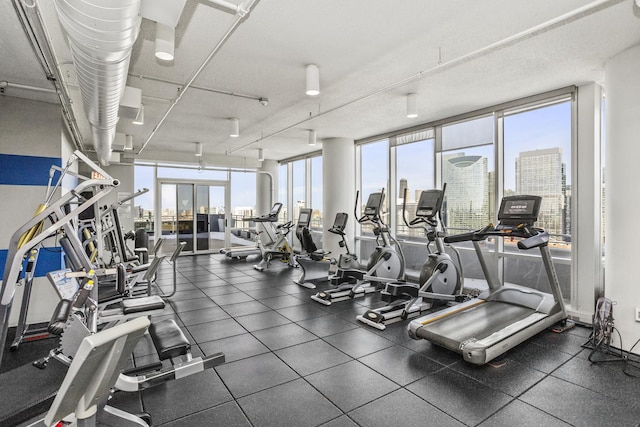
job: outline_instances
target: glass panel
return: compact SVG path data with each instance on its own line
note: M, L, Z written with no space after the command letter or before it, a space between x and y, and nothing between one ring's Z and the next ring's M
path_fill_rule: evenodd
M196 185L196 248L198 251L203 250L209 250L209 245L210 213L209 190L209 185Z
M306 160L299 160L292 163L293 193L293 221L297 220L301 208L306 207Z
M555 241L564 243L566 248L570 248L570 211L567 199L571 184L570 158L571 154L571 102L565 102L504 117L504 196L515 194L526 194L542 196L543 200L537 225L547 230Z
M389 144L387 139L382 141L361 145L361 187L360 196L362 211L363 212L368 198L370 194L385 189L385 201L383 206L383 210L388 211L389 201L388 199L387 188L389 172L388 168L389 160ZM373 235L373 226L366 224L361 227L361 235ZM382 216L385 223L388 223L388 216L385 212Z
M224 187L218 186L209 186L209 248L213 250L222 249L225 245L225 209L224 205L225 195L225 191Z
M204 170L169 167L158 166L158 178L174 178L196 180L227 180L227 171Z
M450 125L443 126L442 131L442 150L447 151L462 148L493 144L494 140L494 119L492 115L480 118L471 120Z
M238 246L255 245L251 231L252 223L243 219L265 214L267 212L255 212L256 198L256 173L231 172L231 217L229 221L231 229L231 246Z
M194 252L194 246L193 241L194 235L193 225L194 219L194 211L193 188L193 184L177 184L177 218L178 240L186 242L183 252Z
M434 138L421 141L407 144L396 147L397 195L398 199L396 204L397 216L397 228L396 233L404 237L411 236L418 238L413 240L424 240L424 230L420 228L409 229L403 222L403 199L405 188L407 192L407 198L406 217L408 222L414 219L416 207L421 191L435 188L434 175L435 156L434 151Z
M149 188L148 192L133 199L134 207L133 218L134 216L134 229L145 229L149 236L149 243L148 250L152 249L155 243L154 231L155 225L154 205L155 201L155 196L154 167L142 166L135 165L134 168L134 185L135 189Z
M176 184L162 184L161 191L162 198L161 203L161 230L162 236L165 240L162 246L162 252L173 252L177 245L176 241L177 229L176 202Z
M278 221L282 223L282 222L286 222L287 214L288 187L288 164L287 163L279 165L278 192L276 201L283 204L279 217Z
M445 152L442 156L442 179L447 185L443 209L443 220L452 234L484 227L494 218L495 207L493 201L495 175L493 157L493 145L489 146L469 148L462 150Z
M311 229L319 231L323 230L323 196L322 192L323 188L322 161L322 157L318 156L310 159L311 163L311 208L313 208L311 223Z
M553 257L567 259L571 259L571 225L570 216L571 172L571 101L564 102L505 116L504 121L504 195L527 194L542 196L542 203L537 225L550 233L551 239L550 247ZM505 281L516 281L522 274L525 262L518 259L505 262L504 267ZM566 264L560 265L555 263L565 300L570 298L571 267ZM544 267L538 257L525 267L534 271L535 275L542 278L548 288ZM505 241L504 253L519 252L515 242ZM530 287L538 288L536 283Z

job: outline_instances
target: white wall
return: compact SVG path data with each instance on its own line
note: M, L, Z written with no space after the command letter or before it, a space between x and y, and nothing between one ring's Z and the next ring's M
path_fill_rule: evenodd
M614 309L615 326L620 332L622 339L622 348L629 349L640 337L640 323L635 321L635 309L640 307L640 283L636 267L640 257L637 233L640 208L640 193L637 188L637 184L640 180L640 169L638 162L640 155L640 77L640 45L619 54L608 62L605 69L606 117L606 182L605 207L606 211L605 272L605 296L616 302ZM640 348L636 347L634 353L640 354ZM616 346L620 345L615 334Z
M29 160L36 160L40 157L57 158L63 166L67 160L62 158L61 136L62 132L61 114L59 105L2 96L0 101L0 155L9 163L0 174L4 174L4 182L0 178L0 194L2 194L2 204L0 208L0 250L6 250L9 245L9 240L16 230L28 221L41 203L43 203L46 189L46 179L37 185L26 185L20 181L6 186L6 179L12 180L12 172L26 165ZM33 323L48 321L57 302L57 296L45 277L37 277L34 281L34 289L31 299L28 321ZM17 286L10 318L10 325L15 325L20 308L23 286ZM49 161L45 160L38 166L45 171L28 171L33 173L40 172L48 173ZM55 242L51 240L44 242L48 246L54 246ZM23 156L25 157L9 157L3 155Z

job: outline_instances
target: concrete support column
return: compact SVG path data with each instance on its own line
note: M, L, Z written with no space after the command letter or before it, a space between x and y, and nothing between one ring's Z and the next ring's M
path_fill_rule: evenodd
M269 160L265 159L262 163L262 166L256 176L256 207L257 215L262 215L268 213L275 202L275 193L278 183L278 162L274 160Z
M628 350L640 337L640 324L635 319L636 308L640 308L640 290L636 268L640 255L640 248L636 231L638 227L638 212L640 212L640 195L635 187L640 180L640 169L638 165L640 152L640 45L622 52L608 62L605 69L606 119L605 207L606 211L605 270L605 295L616 302L613 313L616 327L620 332L622 339L622 348ZM636 346L633 353L640 354L640 349ZM616 347L620 345L614 333Z
M354 140L347 138L330 138L322 140L323 170L323 221L324 225L323 236L323 249L332 252L336 256L344 251L338 244L340 240L338 236L327 231L333 222L338 212L345 212L349 214L349 222L345 231L347 235L346 239L351 250L355 250L354 241L354 229L353 206L355 199L355 151Z

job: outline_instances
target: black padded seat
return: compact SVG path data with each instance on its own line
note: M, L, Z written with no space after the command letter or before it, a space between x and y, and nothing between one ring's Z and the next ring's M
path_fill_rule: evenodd
M132 267L130 272L135 274L136 273L144 272L145 271L149 268L150 264L151 263L145 263L147 264L143 264L136 266Z
M152 323L148 329L160 360L164 360L175 357L187 354L190 349L190 343L182 331L177 324L174 319L166 319L156 323Z
M147 311L159 309L164 309L165 304L161 297L156 295L151 296L125 299L121 301L121 306L125 315Z

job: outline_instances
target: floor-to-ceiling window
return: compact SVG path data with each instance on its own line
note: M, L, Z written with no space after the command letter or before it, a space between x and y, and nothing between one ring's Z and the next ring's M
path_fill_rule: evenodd
M285 222L287 217L288 194L288 172L289 166L287 163L279 164L278 171L278 190L277 201L283 204L279 217L279 222Z
M301 208L307 207L306 196L306 159L302 159L292 162L292 176L293 216L290 218L297 221Z
M323 179L322 172L322 156L315 156L310 159L311 192L310 207L313 209L311 221L311 229L315 231L322 231L323 227L323 187L322 183ZM328 222L327 228L331 225Z

